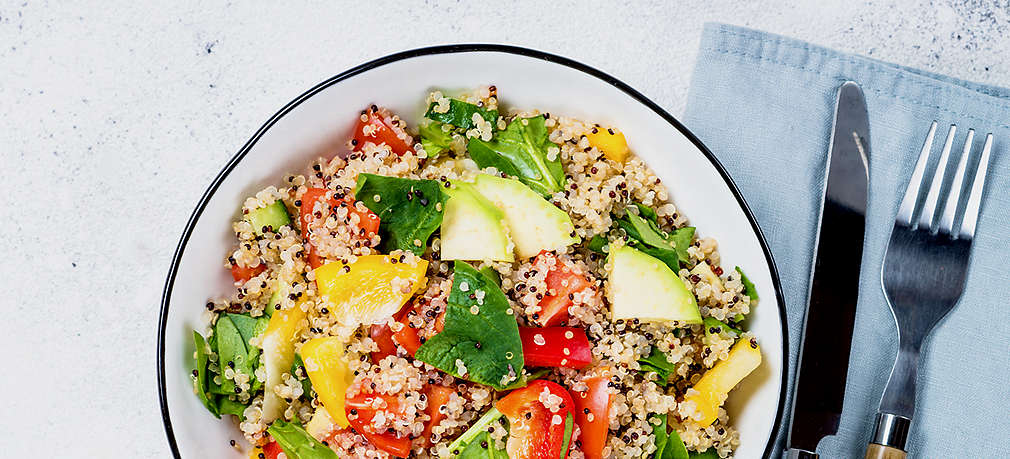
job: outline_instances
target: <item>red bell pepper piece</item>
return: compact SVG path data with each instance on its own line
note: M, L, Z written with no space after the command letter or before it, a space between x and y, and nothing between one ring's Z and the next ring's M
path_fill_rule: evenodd
M261 263L253 268L239 266L238 264L231 264L231 274L235 282L245 282L258 275L266 270L265 264Z
M592 286L592 282L584 276L571 271L566 267L562 267L560 262L555 259L553 265L548 271L545 279L547 286L548 292L554 291L554 295L548 294L538 303L541 309L535 321L540 325L546 327L557 325L569 318L568 308L574 303L568 296ZM553 254L545 251L540 253L537 257L557 257ZM537 264L538 259L533 264Z
M394 124L387 110L373 106L363 112L354 129L354 135L352 143L355 150L359 150L367 143L372 143L376 145L386 144L394 153L401 155L409 151L413 152L413 139L405 132L403 128Z
M609 412L614 396L608 389L609 378L605 376L588 378L585 382L588 386L587 390L582 392L572 391L575 409L573 410L575 423L580 429L579 441L586 459L602 459L602 453L607 441L607 437L609 430Z
M506 446L506 450L510 459L566 459L569 451L562 451L564 441L565 419L573 411L574 403L568 391L556 383L544 380L535 380L523 388L515 390L495 403L496 408L506 416L510 424L510 431ZM545 389L554 395L560 396L562 400L556 412L550 411L540 400L540 395Z
M374 400L381 399L385 401L385 407L380 409L396 414L400 408L398 398L394 395L367 394L361 393L354 397L345 400L345 409L350 425L356 432L360 433L376 447L398 457L407 458L411 450L410 439L406 437L398 437L394 432L376 432L370 423L379 409L373 407Z
M284 452L277 441L272 441L262 447L262 452L264 456L264 459L277 459L280 453Z
M447 404L451 395L455 390L450 387L435 385L428 385L425 390L425 394L427 399L427 403L426 413L430 416L430 420L426 425L421 435L427 447L432 445L431 437L432 429L440 423L446 416L438 408Z
M570 327L520 327L519 331L522 345L525 364L530 366L580 368L584 367L592 362L591 346L584 330L580 328Z

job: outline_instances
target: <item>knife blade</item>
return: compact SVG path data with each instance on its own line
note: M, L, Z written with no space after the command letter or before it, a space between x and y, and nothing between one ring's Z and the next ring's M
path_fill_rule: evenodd
M869 129L867 111L862 91L856 83L849 81L839 88L828 156L827 175L818 230L804 323L787 445L789 459L816 458L817 445L823 437L836 434L841 417L857 301L864 234L868 184Z

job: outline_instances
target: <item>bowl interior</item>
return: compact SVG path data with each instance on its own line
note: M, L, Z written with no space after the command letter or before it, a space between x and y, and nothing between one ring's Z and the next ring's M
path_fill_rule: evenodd
M163 400L178 452L185 457L241 457L227 442L242 437L235 425L212 418L194 395L188 376L193 349L192 329L202 329L201 317L206 299L233 289L228 271L222 268L223 258L234 242L231 226L245 197L269 185L279 185L283 173L302 172L312 157L332 155L348 135L360 108L375 103L388 107L413 122L422 116L425 93L432 88L461 89L487 84L497 85L503 105L534 108L621 127L633 151L646 160L667 186L673 201L702 235L715 237L719 244L724 266L741 266L756 285L761 299L748 324L761 341L764 364L732 393L727 406L742 438L737 457L759 457L775 432L783 377L783 333L781 307L770 260L741 202L715 165L688 136L637 96L606 80L604 75L558 58L522 50L474 46L421 50L375 61L330 79L289 104L260 130L217 178L190 222L167 285L163 326Z

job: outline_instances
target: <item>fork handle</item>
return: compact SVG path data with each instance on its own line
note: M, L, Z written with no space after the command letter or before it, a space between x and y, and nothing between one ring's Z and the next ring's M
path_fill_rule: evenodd
M878 412L876 416L876 422L873 436L866 450L865 459L905 459L906 454L904 450L908 432L911 422L909 418L889 413Z
M874 443L869 443L865 455L865 459L906 459L906 452L899 449Z

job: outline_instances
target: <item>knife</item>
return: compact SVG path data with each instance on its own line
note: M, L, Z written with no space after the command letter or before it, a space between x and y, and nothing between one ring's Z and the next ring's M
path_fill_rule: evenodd
M868 184L869 131L867 111L862 91L856 83L849 81L839 88L835 115L828 154L827 178L824 191L823 207L820 217L799 358L786 455L788 459L817 459L816 448L822 437L836 434L841 417L857 301L864 234Z

